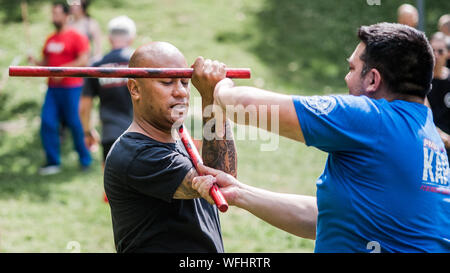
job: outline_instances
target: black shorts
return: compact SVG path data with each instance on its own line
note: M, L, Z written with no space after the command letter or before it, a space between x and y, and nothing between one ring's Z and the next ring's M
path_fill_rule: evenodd
M103 162L105 162L107 156L109 152L109 151L114 143L115 142L109 142L105 143L102 143L103 151Z

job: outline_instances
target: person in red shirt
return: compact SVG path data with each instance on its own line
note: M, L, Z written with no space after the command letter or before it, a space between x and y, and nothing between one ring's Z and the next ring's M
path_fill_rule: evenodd
M60 172L60 148L59 129L60 121L63 121L70 129L72 133L75 148L79 155L79 159L82 169L87 169L90 165L92 159L88 150L84 142L84 134L78 111L80 98L83 82L83 78L48 78L48 88L42 109L41 118L41 139L46 155L47 163L38 171L43 175L54 174ZM47 38L43 48L43 59L39 61L30 56L28 61L36 65L47 66L64 66L69 67L84 66L88 63L89 55L89 43L88 38L67 26L67 22L69 14L69 6L64 2L55 2L52 6L52 21L56 31Z

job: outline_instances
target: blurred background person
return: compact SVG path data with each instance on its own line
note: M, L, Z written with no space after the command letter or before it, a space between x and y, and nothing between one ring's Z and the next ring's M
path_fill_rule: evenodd
M91 48L90 57L89 63L91 64L98 60L102 57L102 34L101 29L97 21L90 16L87 10L89 5L89 0L68 0L70 7L70 12L69 25L74 28L87 37L90 43Z
M432 108L434 122L443 141L449 157L450 153L450 77L450 70L446 66L448 51L445 39L447 38L442 32L437 32L431 37L430 42L433 50L435 61L435 65L433 73L432 88L427 97L431 110Z
M438 22L438 27L439 31L443 33L448 36L450 36L450 14L446 14L441 16Z
M450 68L450 14L446 14L442 16L441 16L438 22L438 27L439 31L443 33L447 36L446 38L447 52L448 50L447 58L447 62L446 64L447 68Z
M450 36L446 36L445 39L445 40L447 51L448 52L447 55L446 67L449 68L450 68Z
M419 14L416 8L413 6L409 4L403 4L398 8L397 13L397 19L398 23L410 26L411 27L417 28L417 27L419 20Z
M128 128L132 121L133 117L132 103L127 86L127 78L87 78L83 88L80 105L80 115L84 130L85 142L88 147L93 147L97 144L98 138L98 134L94 128L91 119L91 113L93 106L93 98L98 97L100 101L100 118L102 129L102 133L101 142L103 150L103 161L104 161L112 145L119 136ZM134 51L131 46L136 34L136 27L134 22L126 16L120 16L111 20L108 25L109 40L111 47L111 51L100 60L92 65L95 67L128 67L129 60Z
M42 175L54 174L60 172L60 149L59 126L61 119L71 130L75 148L79 156L79 160L83 170L88 169L92 160L89 152L84 143L84 137L83 130L78 111L79 107L79 103L83 82L83 78L48 78L48 87L41 113L41 139L46 155L47 163L38 171ZM28 57L29 62L35 65L48 66L68 66L75 67L87 65L89 53L89 43L86 37L80 34L68 26L69 6L64 2L54 2L52 5L52 21L56 31L48 37L43 48L43 60L37 60L31 56Z

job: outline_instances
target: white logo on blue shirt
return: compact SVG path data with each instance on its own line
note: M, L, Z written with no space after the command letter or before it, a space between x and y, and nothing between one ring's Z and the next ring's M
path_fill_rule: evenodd
M302 101L305 107L309 109L311 111L318 115L327 115L335 108L336 104L336 100L334 97L330 96L310 96L312 97L307 97L303 100Z
M427 139L424 139L423 151L424 153L424 160L422 181L422 185L421 189L428 191L450 194L450 190L448 180L449 172L449 168L447 156L443 149L439 149L439 147L433 142ZM425 184L429 186L425 186Z

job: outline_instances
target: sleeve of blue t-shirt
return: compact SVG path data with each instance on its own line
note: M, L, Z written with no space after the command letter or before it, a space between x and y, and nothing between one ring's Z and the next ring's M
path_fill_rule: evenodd
M145 149L137 155L128 167L127 176L127 182L130 187L139 192L152 197L168 202L172 200L175 192L180 185L187 174L193 167L192 162L185 156L174 150L163 148L165 147L152 147L152 149Z
M364 96L337 95L331 96L293 96L293 101L298 119L307 145L316 147L326 152L352 151L376 144L381 119L379 110L374 100Z

